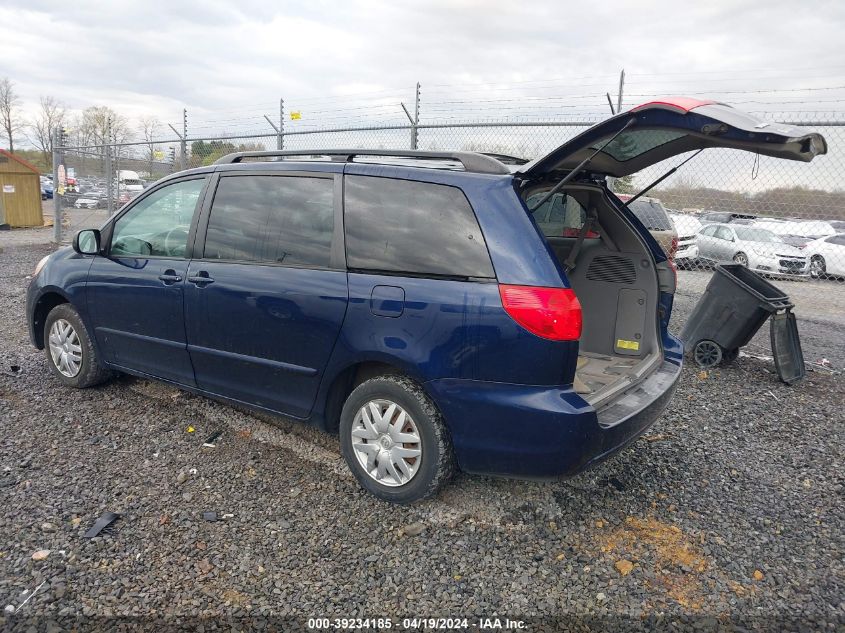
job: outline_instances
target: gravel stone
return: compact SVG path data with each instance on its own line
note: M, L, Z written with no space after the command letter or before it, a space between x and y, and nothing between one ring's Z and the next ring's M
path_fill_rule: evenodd
M417 536L423 532L427 528L424 524L420 522L414 522L402 528L401 532L407 536Z

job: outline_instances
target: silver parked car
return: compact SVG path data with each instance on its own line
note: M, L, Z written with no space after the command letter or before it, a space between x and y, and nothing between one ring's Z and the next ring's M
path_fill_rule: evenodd
M757 227L733 224L710 224L703 227L698 233L697 241L699 252L699 257L716 263L731 262L738 263L764 275L798 277L809 277L808 257L799 249L786 243L771 231Z
M702 224L699 219L691 215L676 213L670 213L670 217L675 225L678 236L678 244L674 259L677 266L681 268L690 268L696 265L699 255L699 251L697 243L697 235L702 226Z

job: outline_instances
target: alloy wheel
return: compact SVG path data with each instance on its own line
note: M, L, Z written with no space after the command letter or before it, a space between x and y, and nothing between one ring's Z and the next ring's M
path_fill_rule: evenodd
M821 257L817 256L811 259L810 268L810 273L811 277L818 279L823 277L826 272L826 266L824 261Z
M49 335L49 347L51 358L57 370L66 377L73 378L79 373L82 363L82 350L79 337L72 325L66 319L57 319L50 328Z
M382 399L376 399L368 402L359 409L354 419L351 432L353 449L358 462L369 477L380 484L390 487L397 487L407 484L417 473L421 465L422 445L419 431L410 414L397 403Z

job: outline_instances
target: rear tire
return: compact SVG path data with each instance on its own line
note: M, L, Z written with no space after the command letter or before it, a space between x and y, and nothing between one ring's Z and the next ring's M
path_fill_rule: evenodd
M53 308L46 318L44 329L44 344L49 367L54 376L65 386L75 388L86 388L102 383L109 379L112 375L100 362L90 336L76 309L70 303L63 303Z
M733 257L733 261L738 264L748 269L749 263L748 257L744 252L739 252Z
M456 468L451 439L442 417L434 404L419 385L405 376L383 375L366 381L354 389L345 402L341 413L339 430L342 453L350 469L363 488L380 499L397 504L408 504L434 495L448 482Z

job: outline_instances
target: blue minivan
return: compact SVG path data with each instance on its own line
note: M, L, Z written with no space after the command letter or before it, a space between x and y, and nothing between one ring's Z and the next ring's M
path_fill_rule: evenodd
M799 128L758 120L722 104L679 98L642 105L598 124L530 164L478 153L335 150L246 152L225 156L212 166L180 172L157 182L98 229L79 232L72 247L56 251L39 263L27 295L27 316L33 345L45 351L53 375L67 387L90 387L119 371L155 379L198 393L308 422L339 434L343 455L361 485L382 500L406 504L435 493L455 470L535 479L571 475L602 460L640 436L667 406L680 376L683 347L667 330L676 282L674 266L640 222L608 189L606 178L626 176L675 155L712 147L734 148L804 162L827 150L823 137Z

